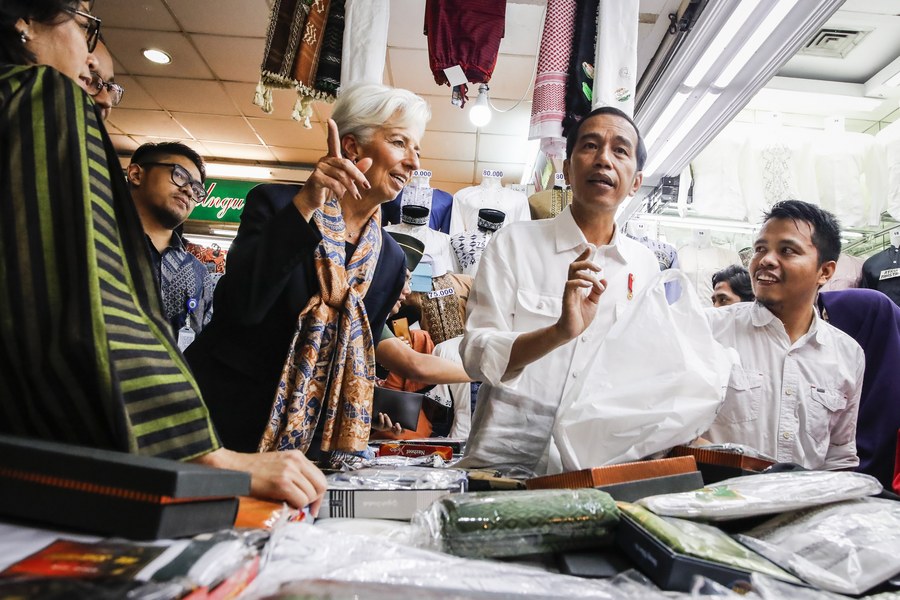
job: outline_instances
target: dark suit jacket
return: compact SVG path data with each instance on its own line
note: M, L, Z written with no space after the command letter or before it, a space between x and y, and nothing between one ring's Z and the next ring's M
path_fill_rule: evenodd
M322 237L316 228L304 220L291 202L300 185L262 184L250 191L247 197L238 234L228 253L226 272L215 290L213 318L185 353L198 382L214 423L226 448L254 453L267 422L284 361L302 309L319 288L313 261L314 251ZM390 235L385 234L373 279L364 301L373 335L377 344L390 310L398 298L405 280L405 259L403 251Z

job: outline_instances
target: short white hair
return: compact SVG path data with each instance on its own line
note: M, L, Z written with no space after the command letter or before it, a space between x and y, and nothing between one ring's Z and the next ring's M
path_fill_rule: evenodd
M385 126L389 121L391 126L406 127L417 130L421 136L431 115L430 107L423 98L407 90L374 83L352 85L343 89L335 103L331 118L335 121L340 136L352 135L364 143L370 140L374 131Z

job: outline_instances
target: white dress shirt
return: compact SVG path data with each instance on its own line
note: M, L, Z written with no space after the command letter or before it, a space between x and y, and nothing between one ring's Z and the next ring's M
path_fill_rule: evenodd
M477 230L479 209L488 208L505 212L504 226L514 222L531 219L530 207L528 203L528 197L522 192L506 187L501 187L499 180L492 182L490 178L486 178L481 184L464 188L454 194L449 233L451 236L466 231Z
M432 229L426 225L415 225L402 223L383 226L386 231L409 235L423 242L425 246L423 254L431 258L430 260L423 258L427 263L432 264L433 271L431 276L438 277L447 273L457 271L455 259L452 252L449 235Z
M781 321L759 303L740 303L707 311L713 334L720 343L737 350L742 362L733 368L725 400L715 421L705 437L715 443L737 443L749 446L782 462L793 462L812 469L843 469L855 467L858 463L856 448L856 425L864 372L864 353L856 341L823 320L816 314L808 332L792 344Z
M545 470L550 433L561 398L572 387L602 343L608 330L630 305L629 278L633 298L659 274L658 262L652 252L639 243L616 231L610 244L599 247L592 258L602 269L608 286L601 296L595 319L582 335L518 371L504 377L513 345L518 335L557 323L562 311L562 298L569 266L589 245L567 206L556 218L512 224L497 232L483 254L467 306L467 324L460 351L466 371L476 380L482 380L467 451L468 466L481 462L478 455L489 457L496 464L519 464L538 472ZM482 431L487 412L498 412L502 405L508 407L502 429L514 437ZM522 448L541 453L535 456L525 456ZM550 471L560 468L553 462Z

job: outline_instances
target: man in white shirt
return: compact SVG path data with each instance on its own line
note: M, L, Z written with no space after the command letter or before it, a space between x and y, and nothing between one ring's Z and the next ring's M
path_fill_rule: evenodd
M734 367L723 406L705 438L717 443L739 443L756 449L782 462L793 462L812 469L851 469L858 464L855 441L857 416L863 380L864 354L857 342L820 318L813 305L820 287L833 275L840 250L840 226L831 214L814 205L794 199L777 203L765 217L749 267L756 303L741 303L707 311L715 338L725 346L736 348L742 363Z
M539 472L559 470L558 462L549 453L552 426L561 398L575 382L604 339L607 332L638 292L660 273L656 257L647 248L617 231L614 216L620 203L639 189L647 150L632 120L616 108L604 107L593 111L574 128L567 140L567 158L562 169L573 192L573 203L553 219L509 224L497 232L484 251L467 307L467 328L460 350L467 373L482 382L463 466L520 466Z

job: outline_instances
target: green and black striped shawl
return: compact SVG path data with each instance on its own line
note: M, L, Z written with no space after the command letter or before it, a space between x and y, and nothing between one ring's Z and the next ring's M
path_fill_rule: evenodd
M196 384L164 321L142 230L113 149L91 101L74 82L51 68L0 65L0 428L2 432L176 459L190 459L217 449L219 443Z

